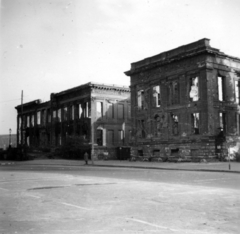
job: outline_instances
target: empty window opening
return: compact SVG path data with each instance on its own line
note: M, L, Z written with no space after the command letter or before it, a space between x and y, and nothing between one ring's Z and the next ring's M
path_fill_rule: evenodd
M138 150L138 156L143 156L143 150Z
M239 81L235 81L235 102L238 104L240 104L240 82Z
M62 121L62 117L61 113L62 113L61 109L58 109L57 117L59 122L61 122Z
M153 151L153 156L155 157L159 157L160 155L160 150L156 150L158 149L154 150Z
M144 90L140 90L137 92L138 104L138 109L144 109Z
M173 90L172 95L172 104L179 104L179 83L178 81L174 81L172 84L173 88L172 86L172 92Z
M27 116L27 127L30 127L30 116Z
M192 101L198 101L199 99L199 82L198 77L193 77L195 78L190 78L190 90L189 94L191 102Z
M123 144L124 142L124 131L123 130L119 130L118 133L118 142L119 144Z
M218 97L219 101L224 101L225 95L224 97L225 92L224 87L225 89L224 82L224 78L222 77L218 77Z
M97 142L98 146L102 146L103 144L103 130L101 129L97 129Z
M118 104L117 107L117 111L118 109L117 115L118 119L123 119L124 117L124 105L122 104Z
M75 115L74 117L75 114L75 112L74 108L75 110L74 105L72 105L71 108L71 120L74 120Z
M177 149L171 149L171 156L175 156L179 154L179 148L175 148Z
M40 125L41 123L41 112L39 110L37 113L37 124Z
M113 104L112 103L108 103L107 117L110 119L114 118L114 111Z
M97 102L97 118L102 118L103 116L103 102Z
M172 119L172 131L173 135L178 135L179 132L178 127L178 121L179 123L178 116L176 115L171 114L173 115L171 115Z
M159 86L154 86L153 89L153 106L156 107L160 107L161 105L161 101L160 90L160 86L158 85Z
M67 121L68 113L68 108L66 107L64 107L63 112L63 121Z
M222 132L226 133L226 114L221 112L219 114L219 125Z
M193 113L191 114L191 118L192 130L193 134L199 134L199 113Z

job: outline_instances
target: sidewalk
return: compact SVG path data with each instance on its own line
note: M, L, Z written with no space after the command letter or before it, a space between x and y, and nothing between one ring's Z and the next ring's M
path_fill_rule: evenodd
M188 162L190 163L185 163L153 162L138 162L140 161L132 162L128 161L110 160L105 161L101 160L92 162L90 159L88 166L101 167L115 167L122 168L120 167L129 168L155 169L166 170L174 170L197 171L208 171L221 172L240 173L240 162L224 162L194 163ZM0 166L13 164L18 165L48 165L55 166L53 165L72 166L85 166L85 161L75 160L53 159L34 159L36 160L10 162L6 161L0 161ZM228 169L230 165L230 170Z

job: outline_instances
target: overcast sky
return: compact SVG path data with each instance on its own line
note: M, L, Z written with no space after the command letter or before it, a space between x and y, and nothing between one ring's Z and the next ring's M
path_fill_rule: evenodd
M16 119L17 113L14 107L21 104L21 89L24 93L24 103L38 98L48 102L51 92L59 92L91 81L111 84L130 85L129 77L125 76L123 72L129 70L131 63L203 38L209 38L211 46L219 49L226 53L240 58L240 32L239 28L240 18L240 0L234 0L104 0L1 0L1 31L0 104L0 134L9 134L9 127L16 134Z

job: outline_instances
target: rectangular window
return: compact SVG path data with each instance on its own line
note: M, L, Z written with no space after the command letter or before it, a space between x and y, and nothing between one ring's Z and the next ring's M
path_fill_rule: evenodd
M79 119L83 117L82 114L83 114L82 105L80 103L78 106L78 117Z
M240 135L240 116L237 112L236 117L237 123L237 127L238 135Z
M107 133L107 140L109 145L114 145L114 130L108 130Z
M137 93L138 105L138 109L144 109L144 90L139 90Z
M40 113L42 114L42 119L41 117L42 121L42 124L45 125L46 123L46 110L44 110Z
M74 113L75 115L74 109L74 105L72 105L71 108L71 120L74 120Z
M199 134L199 113L192 113L191 116L192 133L195 134Z
M30 116L27 116L27 127L30 127Z
M31 125L34 126L35 124L35 118L34 113L31 117Z
M102 118L103 116L103 102L99 102L95 103L97 104L97 118Z
M107 117L110 119L114 118L114 111L113 104L112 103L108 103Z
M22 119L20 115L19 117L19 129L21 129L22 123Z
M97 129L97 142L98 146L102 146L103 144L103 130L101 129Z
M57 117L59 122L63 121L62 120L61 111L61 109L58 109L58 112Z
M225 91L224 87L225 89L224 82L224 78L222 77L218 77L218 97L219 101L224 101L225 99Z
M145 128L145 121L143 120L141 120L142 133L142 137L145 138L146 137Z
M177 81L173 81L172 84L172 104L179 104L179 99L180 101L179 94L179 82Z
M47 109L47 119L48 123L51 123L51 114L50 109Z
M160 90L160 86L158 85L159 86L154 86L152 91L153 93L153 106L156 107L160 107L161 105L161 101Z
M37 125L40 125L41 123L41 112L39 110L37 113Z
M68 107L64 107L63 110L63 121L67 121L68 111Z
M235 102L238 104L240 104L240 82L239 81L235 81Z
M199 81L198 77L193 77L191 78L190 79L190 89L189 96L191 101L198 101L199 99Z
M118 130L118 142L119 144L123 144L124 140L124 134L123 130Z
M117 118L120 119L124 119L124 105L122 104L118 104L117 107Z
M127 106L127 118L130 119L131 119L131 105L129 103Z
M55 109L53 112L53 120L56 121L57 120L56 111Z
M222 112L220 112L219 115L219 125L221 129L225 134L226 132L226 114Z
M179 119L178 121L178 116L173 114L171 115L172 119L172 134L174 135L178 135L179 134L178 123Z

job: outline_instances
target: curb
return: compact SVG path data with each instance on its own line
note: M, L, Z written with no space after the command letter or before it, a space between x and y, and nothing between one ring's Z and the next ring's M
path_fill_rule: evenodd
M16 163L11 163L7 162L9 163L0 163L0 166L11 165L15 164Z
M34 164L25 164L25 166L29 165L30 166L56 166L75 167L81 167L85 166L92 167L106 167L110 168L112 167L117 168L121 168L144 169L165 170L169 170L174 171L172 170L179 171L189 171L208 172L212 172L227 173L231 173L240 174L240 171L226 170L222 170L204 169L200 169L174 168L155 167L137 166L132 166L134 165L129 166L119 165L102 165L90 164L86 165L84 164L80 165L76 165L58 164L36 164L32 163ZM14 163L5 163L4 165L8 164L8 165L12 164L16 164Z

